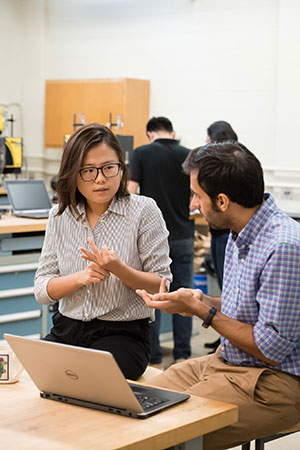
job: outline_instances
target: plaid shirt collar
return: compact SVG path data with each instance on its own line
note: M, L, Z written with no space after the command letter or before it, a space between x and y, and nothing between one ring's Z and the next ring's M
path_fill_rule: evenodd
M255 239L272 215L274 215L278 210L274 199L271 194L265 192L264 196L264 200L262 204L258 210L254 214L244 228L238 233L232 231L232 238L236 245L238 249L249 249Z

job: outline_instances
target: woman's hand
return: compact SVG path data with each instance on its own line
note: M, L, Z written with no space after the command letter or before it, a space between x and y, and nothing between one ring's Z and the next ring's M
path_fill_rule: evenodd
M93 241L88 237L88 241L92 251L82 248L79 249L83 252L82 258L92 262L96 264L102 268L108 271L113 272L117 269L121 262L116 252L113 251L106 246L102 246L101 250L98 250Z
M110 276L110 272L102 268L98 264L91 262L85 269L65 276L59 277L54 277L50 279L47 285L47 291L49 296L54 300L59 300L72 294L76 292L84 286L87 286L93 283L99 283L104 281Z
M110 276L110 272L102 268L97 264L93 262L91 262L86 268L78 273L79 278L81 283L83 286L87 286L93 283L99 283L104 281Z

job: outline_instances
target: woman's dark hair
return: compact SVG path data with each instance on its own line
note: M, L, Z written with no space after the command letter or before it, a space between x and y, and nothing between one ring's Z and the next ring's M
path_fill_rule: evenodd
M211 141L212 142L233 141L237 141L238 139L237 135L232 128L230 124L224 121L216 121L208 127L207 132L208 135Z
M127 190L128 176L128 169L125 162L124 154L117 139L110 129L98 123L92 123L81 127L74 131L65 145L58 174L57 189L58 200L59 206L57 215L61 215L68 206L74 216L78 216L77 204L86 201L77 188L77 177L84 158L88 151L100 144L105 144L114 150L118 158L121 165L121 181L116 197L119 198L129 195Z
M194 170L198 171L198 185L207 193L214 203L219 193L223 193L227 195L231 201L248 208L263 204L264 186L263 171L260 163L253 153L240 143L233 141L227 141L220 143L211 143L193 150L184 161L183 166L185 173L189 174Z

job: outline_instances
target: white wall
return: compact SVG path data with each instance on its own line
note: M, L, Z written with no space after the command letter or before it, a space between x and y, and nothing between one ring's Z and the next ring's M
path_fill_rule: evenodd
M277 85L277 117L276 128L277 134L276 165L279 167L287 167L300 168L300 145L298 136L298 132L300 127L300 31L299 23L300 13L300 0L284 0L280 2L279 15L280 19L278 33L278 62Z
M22 70L22 82L23 80L22 100L24 115L23 119L24 127L24 139L26 155L31 156L43 157L44 153L43 143L44 143L43 135L44 121L44 96L45 76L44 72L45 66L45 45L44 41L45 21L44 0L22 0L21 10L22 14L22 23L24 32L22 46L24 57L24 64Z
M1 38L0 69L0 109L5 108L9 115L13 114L15 118L23 116L20 113L22 97L23 73L23 67L24 67L22 42L23 38L23 31L22 16L20 11L21 7L21 0L15 0L11 1L5 0L0 0L0 34ZM14 128L17 135L23 131L21 123L18 119L18 122L14 123Z
M44 149L43 142L44 114L44 32L45 28L44 7L45 2L41 0L0 0L1 57L0 68L0 107L7 111L9 116L13 114L15 121L13 135L23 137L24 147L24 158L25 164L23 168L24 173L29 159L34 171L34 160L38 160L37 166L43 168ZM10 127L8 123L2 135L10 135Z
M191 148L204 143L206 127L212 122L220 119L229 121L237 132L241 141L257 154L264 166L282 167L283 164L300 170L300 154L295 131L298 126L298 106L300 98L299 75L299 54L300 30L297 23L300 5L299 0L67 0L0 0L0 25L5 27L6 35L11 37L13 43L2 47L2 61L9 60L4 71L0 70L0 101L21 101L24 109L24 136L29 155L41 163L40 157L43 153L44 80L66 78L94 78L129 77L150 79L151 83L150 114L170 117L183 143ZM16 62L12 56L20 61L20 68L16 74ZM51 159L53 152L44 154Z
M151 79L151 115L165 115L171 118L183 143L192 148L204 142L206 128L211 122L221 119L230 121L242 140L267 163L273 161L275 140L277 44L278 1L270 0L150 0L108 1L50 0L48 5L46 78L131 77Z

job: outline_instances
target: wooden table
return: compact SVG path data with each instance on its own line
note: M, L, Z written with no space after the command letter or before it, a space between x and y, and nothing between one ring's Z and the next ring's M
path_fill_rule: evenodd
M27 449L70 450L88 449L109 450L115 449L130 450L160 450L185 442L181 448L201 450L202 440L199 436L237 422L238 410L235 406L216 401L194 396L183 404L172 407L145 420L135 419L104 412L61 403L40 398L38 390L24 371L18 383L10 385L0 385L1 410L0 415L0 436L2 448L23 450Z
M3 214L0 220L0 234L36 231L45 231L47 223L48 218L41 219L37 219L25 218L17 217L12 214ZM208 226L207 222L201 214L195 214L190 216L190 219L195 220L195 224L199 225Z
M24 232L41 231L45 231L47 223L48 218L41 219L37 219L25 218L17 217L12 214L3 214L0 219L0 234L19 233Z

